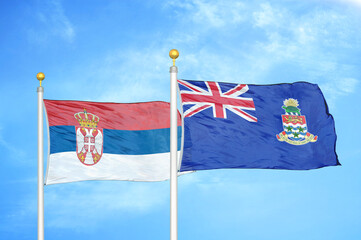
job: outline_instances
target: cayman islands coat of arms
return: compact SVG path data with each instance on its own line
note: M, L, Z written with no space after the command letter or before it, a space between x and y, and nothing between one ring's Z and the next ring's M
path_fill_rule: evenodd
M301 111L298 107L299 105L297 100L292 98L284 100L282 108L285 110L285 115L282 115L283 131L276 136L279 141L284 141L290 144L295 145L302 145L306 144L310 142L316 142L318 137L308 132L307 124L306 121L306 117L299 112Z
M97 125L99 121L99 117L91 113L88 113L84 108L84 112L79 112L73 115L81 126L76 127L76 151L78 159L84 164L88 166L94 165L94 164L98 163L102 156L103 150L103 136L102 129L98 129Z

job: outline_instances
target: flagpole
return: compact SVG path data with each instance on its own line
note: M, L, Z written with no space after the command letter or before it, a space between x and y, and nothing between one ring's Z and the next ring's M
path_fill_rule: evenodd
M43 79L44 81L45 75L41 72L39 72L36 77L40 81L40 85L37 89L38 101L38 240L44 240L44 175L44 171L43 167L44 165L43 142L43 96L44 90L41 84Z
M179 52L175 49L169 51L169 55L173 60L173 66L170 67L170 78L171 84L170 92L171 90L170 97L170 155L171 159L170 168L170 240L177 240L178 235L177 226L178 226L177 221L178 220L177 213L177 177L178 173L177 160L177 75L178 69L175 65L175 59L179 56Z

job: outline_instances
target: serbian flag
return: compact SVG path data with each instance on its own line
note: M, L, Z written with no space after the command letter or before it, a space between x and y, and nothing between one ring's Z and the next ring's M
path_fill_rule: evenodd
M49 130L49 153L45 185L60 183L90 180L118 180L141 181L160 181L169 179L170 165L170 106L167 102L123 103L111 103L76 101L44 100ZM178 146L180 146L181 132L181 121L179 116L178 123Z
M289 84L259 85L226 83L205 81L178 80L183 109L184 125L184 144L181 171L188 171L227 168L250 168L273 169L304 170L340 165L335 151L336 137L334 121L321 91L317 85L305 82L300 82Z

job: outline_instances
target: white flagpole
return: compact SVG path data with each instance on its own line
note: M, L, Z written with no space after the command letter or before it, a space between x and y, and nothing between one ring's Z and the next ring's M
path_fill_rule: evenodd
M173 59L173 66L170 67L170 79L171 83L170 103L170 158L171 156L170 163L170 240L177 240L178 235L177 226L178 226L177 221L178 220L177 213L177 177L178 173L177 160L177 74L178 70L175 64L175 59L179 56L179 52L175 49L173 49L169 52L169 56Z
M43 96L44 90L41 84L45 77L44 73L39 72L36 77L40 81L40 85L37 89L38 97L38 240L44 240L44 178L43 167L44 163L43 144Z

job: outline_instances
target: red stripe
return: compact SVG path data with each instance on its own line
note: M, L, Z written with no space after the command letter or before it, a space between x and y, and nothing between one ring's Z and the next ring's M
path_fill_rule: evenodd
M239 106L240 107L255 108L255 106L253 100L243 99L230 98L226 97L214 96L208 96L195 94L181 93L183 104L187 104L187 102L211 103L223 105Z
M220 92L220 90L218 84L214 82L208 82L208 85L211 91L213 96L212 99L215 99L215 103L214 101L215 107L215 117L222 118L226 117L224 115L223 100L222 102L223 97L221 97Z
M63 125L78 126L80 125L74 116L75 113L82 112L86 109L87 113L92 113L99 117L99 122L97 126L100 128L122 130L145 130L166 128L170 128L170 104L166 102L155 102L133 103L107 103L97 102L75 101L44 100L44 102L48 118L49 126ZM181 118L178 111L178 126L181 126Z
M257 122L257 118L256 118L241 110L236 108L232 108L235 110L241 113L254 121Z
M190 89L199 93L202 92L197 89L193 87L192 88L192 84L191 86L190 84L180 80L178 80L179 83L185 86Z
M197 113L211 106L209 105L206 105L202 106L198 108L197 108L191 112L186 115L185 117L189 117L195 114L196 113Z
M228 95L227 96L231 95L236 92L241 90L247 85L243 84L241 84L239 85L230 91L225 93L224 95Z
M291 115L282 115L282 117L283 123L287 124L291 123L293 125L301 125L306 124L306 120L305 116Z

